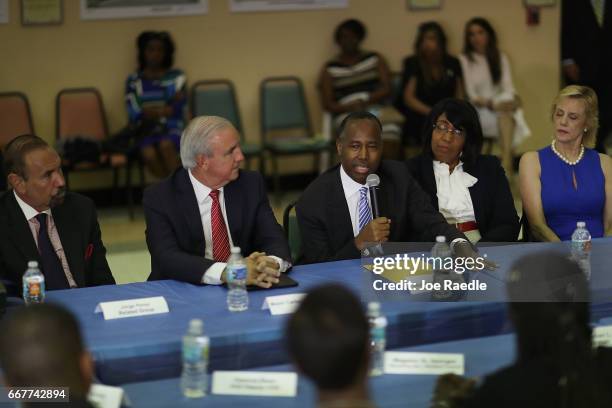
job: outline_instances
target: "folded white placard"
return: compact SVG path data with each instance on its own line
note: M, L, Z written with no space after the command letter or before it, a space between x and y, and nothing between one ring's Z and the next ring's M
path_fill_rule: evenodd
M276 397L296 397L298 377L296 373L288 372L270 372L248 371L214 371L212 378L212 394L227 395L271 396Z
M122 388L98 384L92 384L87 397L88 401L98 408L120 408L124 396L124 392Z
M593 331L593 347L612 347L612 326L608 325L609 326L605 326L595 327Z
M460 375L464 375L464 355L456 353L440 353L418 352L395 352L389 351L385 353L385 373L390 374L417 374L438 375L448 373L452 373Z
M304 293L295 293L286 295L272 296L266 297L262 305L262 310L269 309L272 315L277 315L288 314L292 313L298 307L302 300L305 295Z
M102 302L95 308L95 313L99 313L102 312L105 320L115 319L139 316L151 315L155 314L168 313L169 309L166 301L163 296L107 302Z

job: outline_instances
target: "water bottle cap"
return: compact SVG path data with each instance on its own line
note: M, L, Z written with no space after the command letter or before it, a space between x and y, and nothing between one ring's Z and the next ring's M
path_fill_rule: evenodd
M195 334L199 334L203 333L203 321L200 319L192 319L189 324L189 332Z
M241 249L242 248L238 247L235 246L231 248L231 254L239 254L241 253Z
M36 261L28 261L28 265L27 263L28 268L38 268L38 262Z
M442 235L438 235L440 236L436 236L436 242L446 242L446 237Z
M380 311L380 303L378 302L374 302L374 301L368 303L368 312L376 312Z
M577 227L580 228L584 228L586 227L586 223L583 221L578 221L577 223Z

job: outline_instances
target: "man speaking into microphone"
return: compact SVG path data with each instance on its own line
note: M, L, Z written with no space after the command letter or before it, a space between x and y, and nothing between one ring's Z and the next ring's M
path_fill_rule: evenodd
M302 243L302 256L298 263L310 263L359 258L367 243L394 241L398 242L407 241L418 235L426 242L434 242L437 235L445 235L448 242L466 238L463 234L447 223L442 215L432 207L430 199L411 176L403 162L382 159L382 126L377 117L368 112L353 112L345 118L340 127L336 146L341 163L328 170L311 183L297 202L296 208ZM379 180L376 195L378 213L372 211L373 198L369 193L376 181L376 174Z

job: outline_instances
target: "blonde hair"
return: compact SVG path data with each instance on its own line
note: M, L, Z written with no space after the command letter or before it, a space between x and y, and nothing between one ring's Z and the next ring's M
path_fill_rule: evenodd
M597 95L593 89L589 87L580 85L569 85L561 90L554 99L552 107L551 118L554 118L558 103L564 98L568 98L579 99L583 101L585 106L586 126L586 131L583 136L582 143L587 147L592 148L595 146L597 133L599 126L598 99Z
M215 116L199 116L192 119L182 134L180 144L180 153L182 164L185 169L196 168L196 158L200 153L210 157L212 153L210 149L210 141L215 134L219 131L228 128L235 128L228 120L221 117Z

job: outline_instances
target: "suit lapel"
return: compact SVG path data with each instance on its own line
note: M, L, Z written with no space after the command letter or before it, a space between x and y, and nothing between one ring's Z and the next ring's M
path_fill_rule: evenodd
M64 253L68 262L70 271L78 287L86 287L85 276L85 249L89 242L85 242L85 246L83 245L82 232L80 229L80 223L74 221L74 212L69 209L64 203L51 210L55 226L58 232Z
M437 186L435 178L432 159L421 155L420 163L422 178L423 183L422 188L430 195L432 204L437 211L439 208L437 194Z
M238 188L238 180L231 182L224 187L224 195L225 207L228 223L228 228L231 234L231 240L235 246L242 246L246 244L239 242L240 236L240 231L239 229L242 224L242 220L241 203L244 203L247 197L244 197L242 189ZM249 249L244 247L243 254L245 250Z
M333 178L332 187L329 191L330 196L329 199L331 204L328 208L330 219L330 226L332 226L332 231L335 231L341 237L335 242L345 242L349 239L353 238L353 227L348 206L342 185L339 166L330 174Z
M484 201L486 197L485 191L483 191L483 185L482 176L478 171L477 166L471 166L467 164L464 164L464 171L469 174L478 179L478 181L472 186L468 188L474 210L474 213L476 221L484 219L481 216L483 211L483 207Z
M175 195L177 204L185 218L185 223L192 239L191 241L196 243L197 251L200 255L205 256L205 241L201 217L195 193L187 172L189 170L181 169L175 174L175 183L177 194Z
M28 222L25 218L24 214L17 202L12 191L9 191L4 194L11 194L7 197L8 217L8 223L13 236L10 238L17 244L16 246L19 250L26 261L33 260L37 260L40 264L40 255L37 248L31 231Z

